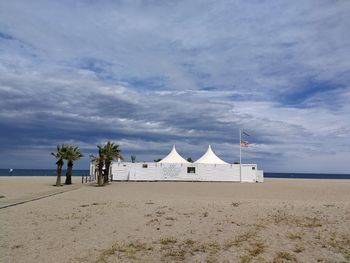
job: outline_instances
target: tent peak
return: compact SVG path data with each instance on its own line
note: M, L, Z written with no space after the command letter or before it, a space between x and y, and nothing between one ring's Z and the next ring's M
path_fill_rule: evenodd
M173 145L173 147L170 153L160 161L158 162L161 163L190 163L182 157L177 151L175 145Z
M213 151L211 147L211 145L209 145L207 150L205 154L194 163L198 163L213 164L227 164L227 163L219 158Z

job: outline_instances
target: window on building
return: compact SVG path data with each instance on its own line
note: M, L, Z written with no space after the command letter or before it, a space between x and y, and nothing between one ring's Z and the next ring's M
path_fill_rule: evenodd
M252 170L255 170L255 167L252 167Z
M142 168L148 168L148 164L144 164L143 163Z
M195 173L195 167L187 167L187 173Z

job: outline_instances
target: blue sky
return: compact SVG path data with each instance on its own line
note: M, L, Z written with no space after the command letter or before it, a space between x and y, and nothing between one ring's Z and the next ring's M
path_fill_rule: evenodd
M285 172L325 172L350 173L348 165L350 158L350 49L350 1L204 1L12 1L0 1L0 168L54 168L54 161L49 154L57 144L70 143L80 146L86 155L96 152L96 145L112 139L120 145L126 160L135 154L138 161L149 161L163 157L175 143L179 152L185 157L199 158L210 143L220 157L229 162L238 161L238 128L242 128L250 133L251 147L243 150L243 162L256 162L264 171ZM75 164L75 168L88 167L88 157Z

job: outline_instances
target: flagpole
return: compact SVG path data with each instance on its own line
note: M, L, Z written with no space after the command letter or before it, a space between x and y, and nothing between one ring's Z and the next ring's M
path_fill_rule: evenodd
M240 172L240 182L242 182L242 176L241 161L241 146L242 140L241 135L242 137L241 129L239 129L239 143L240 157L240 162L239 160L240 168L239 166Z

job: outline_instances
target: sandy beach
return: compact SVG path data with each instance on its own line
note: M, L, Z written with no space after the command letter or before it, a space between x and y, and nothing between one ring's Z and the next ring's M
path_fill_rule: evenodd
M0 209L0 262L196 262L350 262L350 180L267 179L263 184L156 182L151 183L141 182L115 182L105 187L98 187L88 184L80 185L80 178L72 178L76 189L37 200L5 208ZM58 189L52 186L55 181L55 177L0 177L0 204L13 200L28 199L32 196Z

